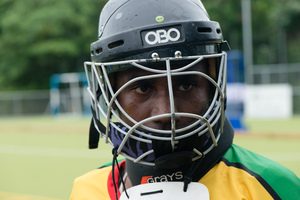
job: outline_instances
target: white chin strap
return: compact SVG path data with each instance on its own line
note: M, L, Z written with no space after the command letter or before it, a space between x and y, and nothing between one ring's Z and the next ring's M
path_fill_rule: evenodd
M198 200L209 200L209 192L206 186L200 183L195 182L191 182L188 186L187 192L183 192L184 182L159 182L157 183L151 183L138 185L127 189L128 197L124 191L121 195L120 200L173 200L177 199Z

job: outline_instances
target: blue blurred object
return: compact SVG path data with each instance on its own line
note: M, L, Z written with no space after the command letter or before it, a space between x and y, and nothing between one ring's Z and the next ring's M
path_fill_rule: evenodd
M228 52L227 53L227 101L226 114L228 117L234 129L241 130L246 130L246 127L243 122L244 108L244 103L245 81L245 70L243 54L241 51L237 50L233 50Z

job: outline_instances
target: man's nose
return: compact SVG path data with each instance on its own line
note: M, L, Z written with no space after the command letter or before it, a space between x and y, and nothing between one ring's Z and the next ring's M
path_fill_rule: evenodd
M165 114L170 114L171 112L171 106L169 94L168 92L161 92L156 96L156 100L153 105L151 114L152 118L154 116ZM171 122L171 118L170 116L166 116L166 117L159 118L154 120L155 122L165 124L169 124L169 126ZM174 104L174 112L176 112L176 108Z

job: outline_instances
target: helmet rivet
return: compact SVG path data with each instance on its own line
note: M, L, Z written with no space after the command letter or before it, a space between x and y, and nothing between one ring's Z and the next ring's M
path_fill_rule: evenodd
M181 51L177 51L174 53L176 59L177 58L181 58L182 56L182 55Z
M158 53L155 52L151 54L152 59L155 60L159 60L160 59Z

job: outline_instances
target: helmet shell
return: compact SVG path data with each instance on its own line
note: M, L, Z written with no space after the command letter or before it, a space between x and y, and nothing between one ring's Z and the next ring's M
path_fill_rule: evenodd
M145 59L150 58L153 52L158 53L159 57L174 57L175 51L181 51L182 56L211 54L220 52L220 45L223 39L219 23L211 21L201 1L197 0L149 0L145 1L137 0L110 0L105 6L101 12L99 24L98 40L91 44L91 55L92 61L97 62L119 61L131 59Z

